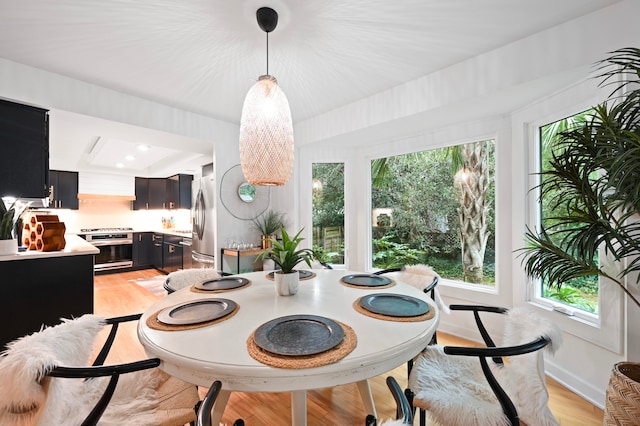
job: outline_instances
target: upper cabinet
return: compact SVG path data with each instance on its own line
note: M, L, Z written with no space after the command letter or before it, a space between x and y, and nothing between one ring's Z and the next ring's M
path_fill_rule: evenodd
M49 174L50 182L50 207L55 208L71 209L76 210L79 208L78 195L78 173L76 172L51 170Z
M0 100L0 144L3 153L0 157L0 196L11 196L25 198L46 198L49 193L49 132L48 111L38 108L7 101Z
M192 175L178 174L167 179L167 195L168 193L167 202L168 208L173 209L190 209L192 205L191 200L191 190L193 178Z
M135 183L136 199L133 204L133 210L158 209L191 209L191 183L194 177L190 175L181 174L166 178L149 178L135 177Z

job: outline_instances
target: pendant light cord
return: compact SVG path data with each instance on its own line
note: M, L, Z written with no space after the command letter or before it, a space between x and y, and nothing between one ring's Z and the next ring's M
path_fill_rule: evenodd
M268 36L269 32L266 32L266 74L269 75L269 43Z

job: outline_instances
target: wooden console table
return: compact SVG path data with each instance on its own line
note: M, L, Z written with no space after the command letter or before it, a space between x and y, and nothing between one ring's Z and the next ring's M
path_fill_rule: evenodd
M246 249L240 250L242 249L221 248L221 262L220 271L224 272L224 256L231 256L236 258L236 268L235 272L230 270L230 273L235 274L240 274L240 261L242 257L257 256L261 254L264 250L260 248ZM256 269L254 266L254 271L258 270L262 270L261 263L260 268Z

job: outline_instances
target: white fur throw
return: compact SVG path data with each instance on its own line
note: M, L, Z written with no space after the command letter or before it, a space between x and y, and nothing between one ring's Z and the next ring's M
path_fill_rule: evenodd
M172 289L177 290L199 283L206 280L218 278L220 277L219 273L214 269L206 268L193 268L173 272L168 275L166 282Z
M418 264L419 265L411 265L405 266L398 276L399 280L415 287L422 291L432 283L434 278L441 278L430 266ZM446 313L450 313L448 306L444 303L436 286L434 290L434 300L441 311Z
M55 366L87 366L94 347L94 339L106 323L102 318L92 315L85 315L75 320L65 320L57 326L45 328L39 332L19 339L9 344L7 350L0 355L0 425L25 425L52 426L80 424L101 396L109 378L91 379L68 379L47 377L45 373ZM162 374L158 368L134 373L122 375L112 400L99 425L123 425L135 414L135 425L156 424L153 411L156 405L155 385L162 379Z
M454 426L481 425L509 425L507 420L496 397L486 381L477 357L446 355L441 345L434 345L426 348L418 358L410 375L409 386L415 392L414 405L426 409L438 423ZM488 360L494 375L515 405L521 420L530 425L543 426L559 424L548 408L548 396L544 374L542 351L513 356L501 367ZM526 310L517 307L505 315L505 331L502 345L515 345L529 342L540 336L548 336L552 342L546 348L551 352L555 351L561 342L561 333L555 325Z

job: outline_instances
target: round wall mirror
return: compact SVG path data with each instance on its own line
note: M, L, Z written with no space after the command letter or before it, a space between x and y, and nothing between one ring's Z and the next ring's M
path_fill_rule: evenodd
M240 184L238 188L238 194L241 200L247 203L250 203L254 201L256 194L255 187L247 182L243 182L245 183Z

